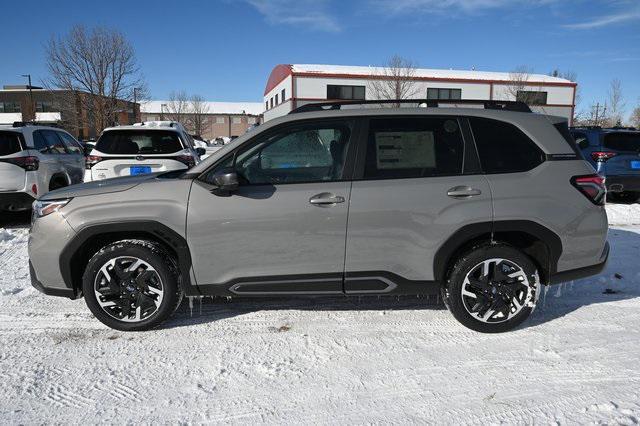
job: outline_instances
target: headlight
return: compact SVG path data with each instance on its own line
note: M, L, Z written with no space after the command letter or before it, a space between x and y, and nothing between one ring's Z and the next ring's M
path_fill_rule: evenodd
M33 219L38 218L46 216L59 210L68 204L71 200L71 198L66 199L45 201L38 200L33 203Z

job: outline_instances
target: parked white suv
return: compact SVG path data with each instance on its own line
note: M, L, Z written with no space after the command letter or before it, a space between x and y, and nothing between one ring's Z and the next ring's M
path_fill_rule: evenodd
M196 148L192 139L181 124L168 121L140 122L130 126L119 126L105 129L87 159L85 181L92 181L120 177L178 170L191 168L200 162L200 156L206 152L203 148Z
M58 128L18 123L11 126L0 126L0 211L18 211L30 209L35 198L55 189L82 182L85 165L85 159L82 147L76 139L64 130Z

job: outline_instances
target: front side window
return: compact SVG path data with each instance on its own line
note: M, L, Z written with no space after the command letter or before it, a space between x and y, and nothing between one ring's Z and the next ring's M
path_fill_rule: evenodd
M172 154L183 150L184 148L177 133L172 131L158 130L137 131L135 130L114 130L103 133L97 143L95 149L103 153L108 154L137 155Z
M547 105L547 92L537 91L517 91L516 100L520 102L526 103L528 105Z
M365 100L365 86L357 86L335 85L327 85L327 99L354 100Z
M461 94L462 90L460 89L446 88L428 88L427 95L428 100L461 100Z
M35 148L44 153L51 154L65 154L67 153L64 145L61 139L57 135L55 131L47 130L40 130L33 133Z
M352 131L352 122L345 123L308 125L283 131L267 137L259 141L247 149L237 154L235 169L245 184L256 185L323 182L340 180L342 177L346 155ZM227 161L209 173L204 181L210 181L214 173L221 168L233 166Z
M66 148L68 153L75 154L83 154L83 150L77 141L73 137L66 133L62 132L56 132L57 134L62 140Z
M406 118L395 118L371 119L369 128L364 179L420 178L425 177L458 175L462 173L464 150L464 144L458 120L454 118L442 117L410 117Z
M533 169L544 161L544 154L532 140L519 129L513 125L505 122L489 119L473 117L469 119L480 159L483 171L488 174L523 172Z

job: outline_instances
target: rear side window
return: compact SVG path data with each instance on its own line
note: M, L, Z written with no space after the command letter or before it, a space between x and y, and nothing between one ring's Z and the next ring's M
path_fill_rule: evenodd
M511 124L495 120L474 117L469 119L478 151L482 168L485 173L506 173L523 172L533 169L544 161L544 155L534 142L519 129Z
M418 178L425 177L458 175L462 173L464 150L464 145L458 120L454 118L436 117L410 117L408 118L394 118L374 119L370 120L364 177L366 179Z
M61 139L57 136L56 132L49 130L38 130L33 133L33 136L35 148L41 152L48 154L66 154L66 150L64 145Z
M604 147L612 150L619 151L640 152L640 133L634 133L631 132L627 133L613 133L605 134L604 139Z
M103 153L108 154L137 155L170 154L183 150L184 148L177 133L172 131L158 130L139 131L129 130L114 130L105 132L100 138L97 143L95 149Z
M4 156L13 154L22 151L22 146L20 136L17 132L0 132L0 156Z

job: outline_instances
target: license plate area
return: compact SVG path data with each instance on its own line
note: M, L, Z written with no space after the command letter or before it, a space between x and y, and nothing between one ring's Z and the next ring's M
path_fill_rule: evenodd
M149 166L131 166L130 169L130 175L134 176L135 175L151 174L151 167Z
M631 168L632 169L636 169L640 170L640 160L634 160L630 162Z

